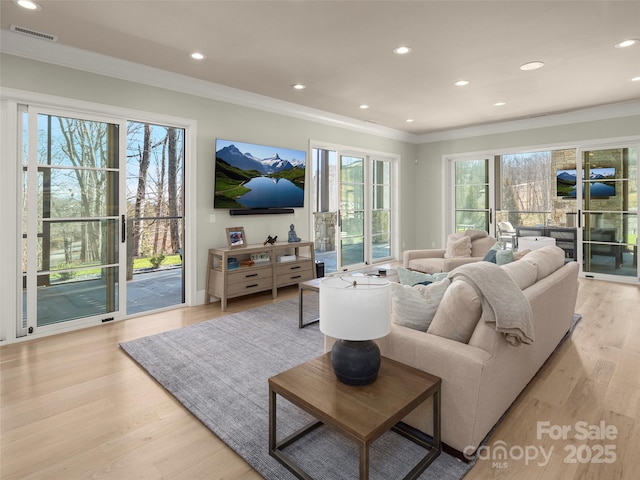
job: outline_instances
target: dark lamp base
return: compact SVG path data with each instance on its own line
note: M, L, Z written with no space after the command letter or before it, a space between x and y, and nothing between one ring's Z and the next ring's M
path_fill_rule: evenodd
M367 385L373 382L377 377L381 361L379 348L373 340L357 341L337 340L332 349L331 360L334 372L339 381L348 385Z

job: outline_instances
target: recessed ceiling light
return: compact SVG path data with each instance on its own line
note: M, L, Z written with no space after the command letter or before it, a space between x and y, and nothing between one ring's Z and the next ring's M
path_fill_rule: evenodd
M466 80L459 80L454 83L455 86L465 86L469 84L470 82Z
M15 3L21 7L29 10L36 11L41 9L40 5L34 1L30 0L14 0L14 4Z
M369 105L363 104L358 107L361 109L366 109L370 108Z
M198 52L191 53L190 57L196 60L202 60L206 57L201 53L199 52Z
M640 39L628 39L614 45L616 49L617 48L624 48L632 46L637 44L640 43Z
M414 122L414 119L410 118L406 120L407 123L411 123Z
M497 102L493 104L495 105L493 106L497 106L497 107L506 105L506 102Z
M635 77L631 78L631 81L636 82L640 81L640 76Z
M295 84L293 84L292 87L293 88L297 90L301 90L306 88L307 87L303 84L297 83Z
M392 51L396 54L400 55L404 55L410 53L412 50L413 49L409 46L398 46Z
M520 66L520 69L524 71L529 71L538 69L543 67L544 66L544 62L540 61L533 61L524 64Z

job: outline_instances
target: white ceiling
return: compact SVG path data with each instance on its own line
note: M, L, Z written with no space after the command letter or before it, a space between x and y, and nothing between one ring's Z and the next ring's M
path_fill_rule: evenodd
M1 0L1 29L14 25L57 36L57 43L149 66L413 134L421 134L573 111L588 107L634 102L640 99L640 82L630 80L640 75L640 44L626 49L614 48L616 43L629 38L640 38L640 1L450 1L195 1L39 0L41 11L28 12L9 0ZM541 70L521 72L520 65L536 59L546 63ZM403 43L414 50L407 56L396 56L392 50ZM197 50L207 56L202 62L193 61L188 54ZM452 84L461 78L472 82L464 88ZM308 87L298 92L290 87L299 81ZM358 107L363 103L371 106L365 111ZM498 108L495 102L507 102Z

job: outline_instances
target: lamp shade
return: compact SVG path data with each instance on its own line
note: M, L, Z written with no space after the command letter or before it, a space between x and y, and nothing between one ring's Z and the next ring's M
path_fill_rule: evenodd
M319 299L320 329L323 334L339 339L353 341L373 340L387 335L390 331L391 304L390 297L390 282L376 277L356 276L331 276L320 283Z

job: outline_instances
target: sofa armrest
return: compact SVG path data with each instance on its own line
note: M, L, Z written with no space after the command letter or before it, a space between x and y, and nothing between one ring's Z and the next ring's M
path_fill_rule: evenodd
M445 443L462 452L468 445L477 446L474 433L478 415L482 413L477 407L488 363L493 359L492 355L481 349L448 339L394 324L389 335L377 340L382 355L442 378L442 418L447 420L442 422L442 438ZM404 421L429 434L433 433L430 412L431 402L427 402L409 415Z
M403 252L403 265L406 269L410 261L414 259L421 258L444 258L445 249L423 249L419 250L407 250Z
M446 259L443 262L443 271L450 272L459 266L480 261L485 257L454 257L456 258Z

